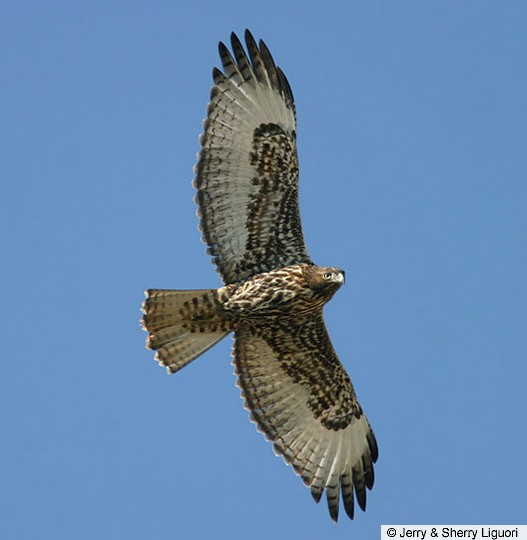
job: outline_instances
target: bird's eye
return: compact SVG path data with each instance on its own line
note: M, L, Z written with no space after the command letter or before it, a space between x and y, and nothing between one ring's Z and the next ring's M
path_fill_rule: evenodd
M330 272L326 272L325 274L324 272L322 276L324 280L328 280L331 279L332 275Z

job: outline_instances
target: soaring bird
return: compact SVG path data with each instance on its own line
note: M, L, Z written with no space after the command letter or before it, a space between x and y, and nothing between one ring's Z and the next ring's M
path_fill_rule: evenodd
M348 517L353 518L355 497L361 509L366 509L366 488L371 489L374 481L373 465L378 456L376 439L358 401L350 379L334 350L323 319L323 307L344 283L345 275L341 268L316 266L308 254L301 227L298 199L299 172L296 144L296 116L293 96L289 83L263 41L256 42L249 30L245 32L246 51L235 33L231 35L232 54L221 41L218 48L223 70L214 68L212 89L194 180L202 235L224 284L222 288L207 290L147 290L143 307L142 327L148 332L147 347L156 351L156 360L171 373L177 372L228 335L234 332L233 363L246 408L259 429L309 488L317 503L325 492L330 515L335 522L338 518L340 497Z

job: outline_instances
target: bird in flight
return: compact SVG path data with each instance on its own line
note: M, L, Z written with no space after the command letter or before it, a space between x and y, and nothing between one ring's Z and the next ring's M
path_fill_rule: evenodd
M220 41L219 48L222 70L214 68L211 94L194 180L202 237L225 286L206 290L171 290L149 289L142 307L142 326L148 332L147 347L156 351L156 360L171 373L177 372L228 335L234 332L233 363L246 408L259 429L309 488L317 503L325 492L331 518L337 522L341 497L347 516L354 518L354 497L362 510L366 509L366 489L371 489L374 481L373 465L378 455L376 439L358 401L350 379L334 350L323 319L323 307L344 283L345 273L340 268L315 266L308 253L301 228L298 198L299 171L296 144L296 116L293 96L289 83L263 41L256 42L248 29L245 33L246 51L236 34L231 35L232 52Z

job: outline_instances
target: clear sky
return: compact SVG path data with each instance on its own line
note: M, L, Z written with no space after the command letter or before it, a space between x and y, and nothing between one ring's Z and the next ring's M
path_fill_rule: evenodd
M527 523L526 287L527 177L527 3L521 1L293 2L206 1L2 2L0 9L0 139L1 149L2 303L0 537L8 540L229 538L233 539L326 538L379 538L381 523L508 524ZM323 501L319 506L249 421L231 372L229 339L171 378L145 349L139 310L145 288L209 288L221 284L199 240L191 179L219 41L247 28L266 42L291 83L297 103L303 225L311 255L318 264L344 267L348 280L325 310L329 332L379 440L380 455L366 513L332 524Z

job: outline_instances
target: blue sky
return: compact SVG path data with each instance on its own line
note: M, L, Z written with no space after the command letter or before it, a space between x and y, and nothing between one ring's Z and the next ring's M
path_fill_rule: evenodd
M527 5L523 2L328 2L311 6L298 2L204 2L4 2L0 8L1 208L3 259L3 348L0 387L3 432L0 492L0 536L7 539L284 538L379 538L381 523L507 524L526 523L527 440L526 369L527 92ZM315 262L345 268L348 281L325 310L329 331L379 440L380 455L366 513L333 525L324 504L314 505L308 491L250 423L234 383L228 339L174 377L167 376L145 349L139 309L145 288L209 288L221 284L199 241L191 179L219 41L248 27L266 42L291 82L297 105L303 227Z

